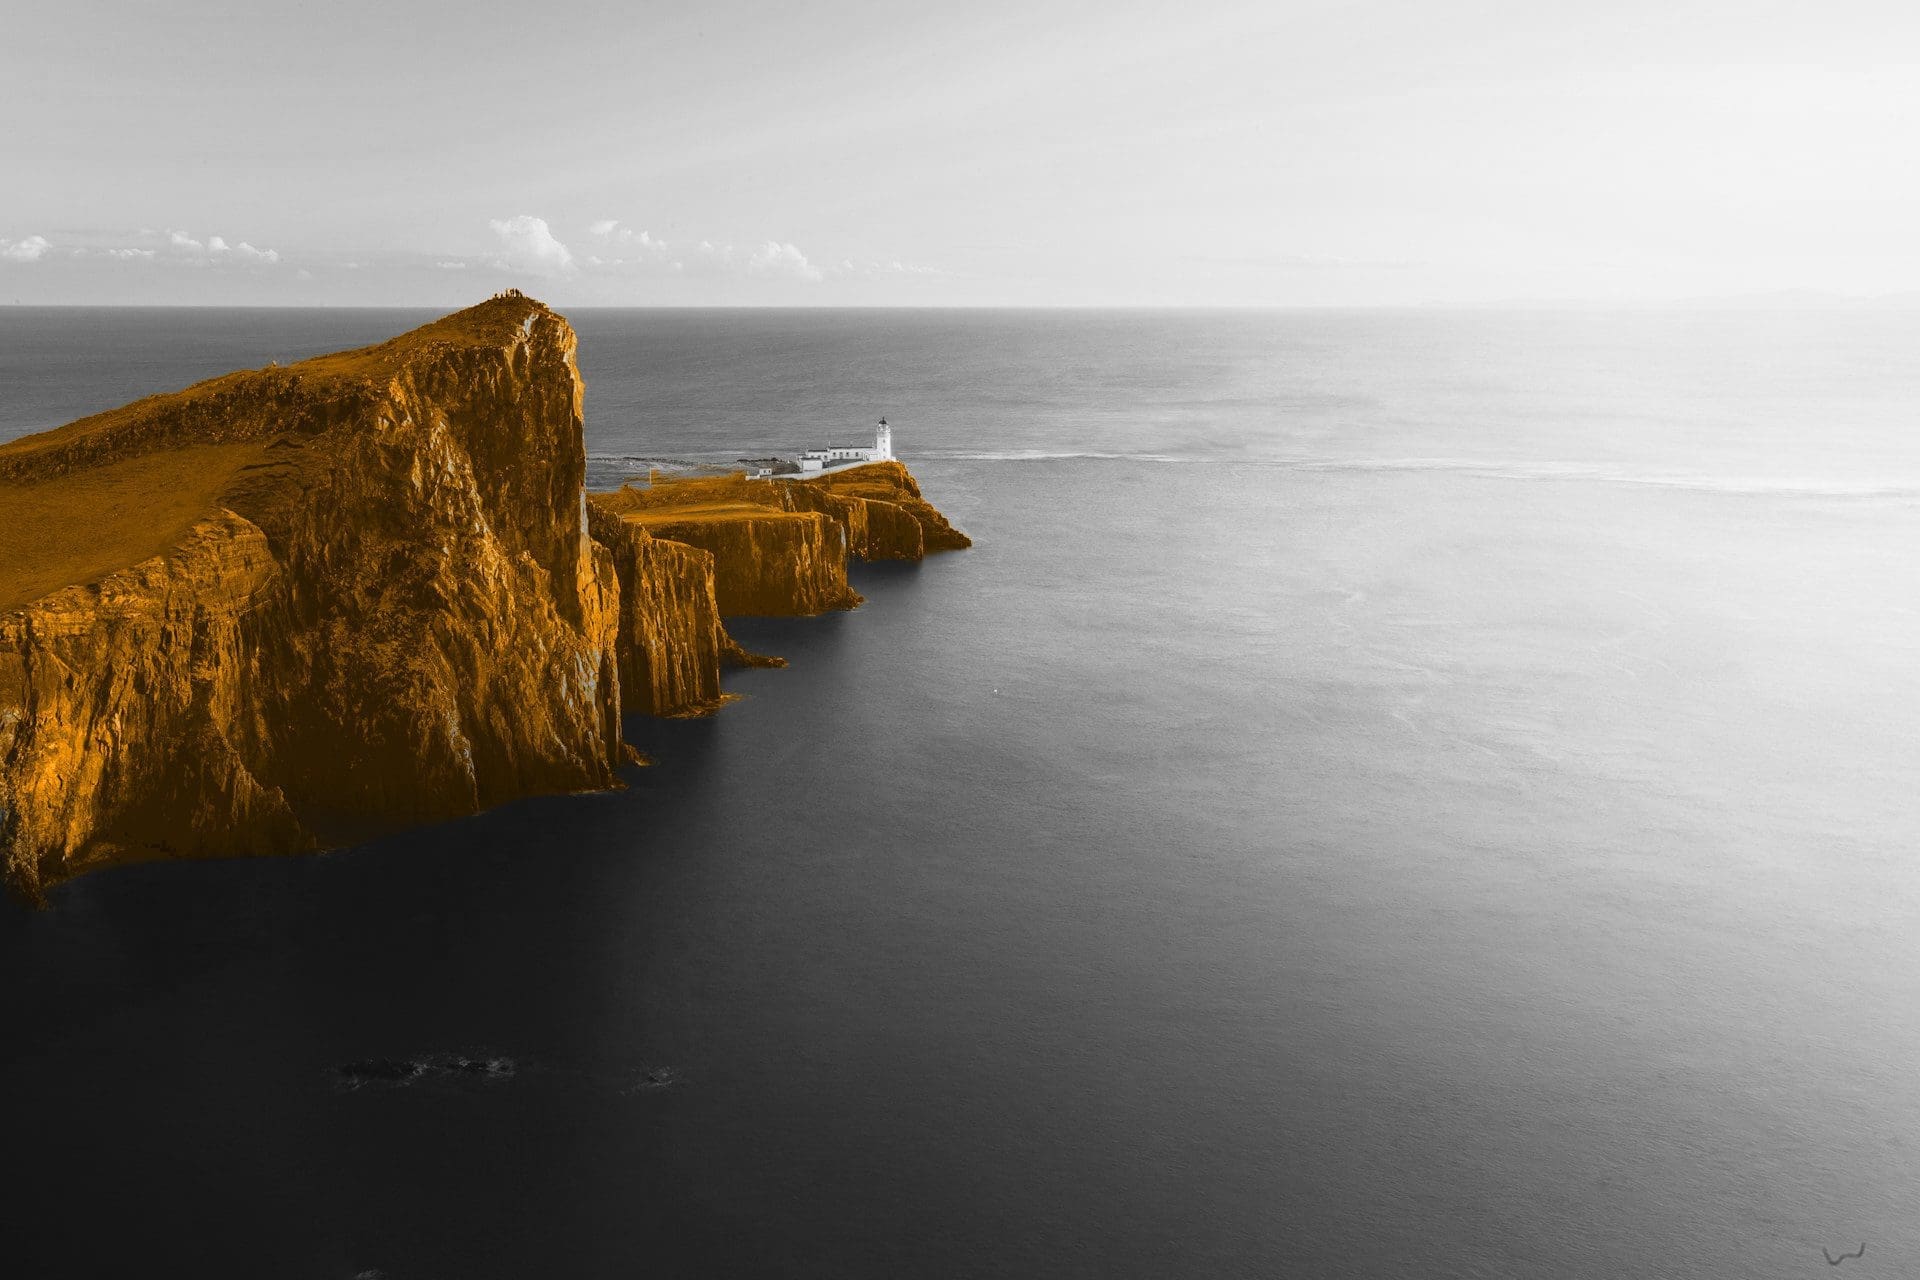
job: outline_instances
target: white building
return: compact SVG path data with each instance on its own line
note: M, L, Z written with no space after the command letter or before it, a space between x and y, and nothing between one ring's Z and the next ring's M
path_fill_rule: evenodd
M800 461L802 474L816 474L828 468L867 462L893 460L891 428L883 417L876 426L874 446L858 446L831 445L806 451Z

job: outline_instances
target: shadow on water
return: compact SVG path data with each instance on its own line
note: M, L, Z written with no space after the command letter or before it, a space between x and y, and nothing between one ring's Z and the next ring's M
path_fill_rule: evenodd
M901 561L864 562L855 560L848 563L848 583L865 598L865 603L853 611L835 611L812 617L730 617L725 620L729 632L749 650L782 656L795 668L840 655L865 619L875 611L910 606L912 596L920 590L924 574L924 563Z
M36 1034L9 1039L1 1065L132 1007L161 1000L239 966L277 968L302 950L341 951L340 964L373 972L404 960L385 946L411 952L408 934L440 934L437 922L460 913L471 931L507 926L525 891L506 886L585 872L593 840L554 840L554 833L619 823L620 793L607 796L536 797L509 803L482 815L399 832L328 853L284 859L151 862L96 872L54 889L51 910L36 910L11 897L0 898L0 965L19 979L0 988L0 1020ZM737 704L714 716L681 720L627 717L625 738L655 762L649 767L622 770L628 793L664 823L712 790L726 764L726 742L745 709ZM729 672L726 686L750 699L795 678L828 678L863 620L859 611L808 618L734 618L728 628L748 648L788 658L790 669ZM854 564L850 574L872 609L888 608L917 587L921 566L915 563ZM379 865L379 902L368 903L365 875ZM477 862L490 870L487 876L468 875Z
M848 641L854 618L845 612L833 612L810 618L734 617L725 619L726 627L734 639L750 651L786 658L790 668L803 668L830 660L843 650ZM730 690L746 691L762 671L729 673L726 683Z
M532 963L525 947L572 912L592 912L596 881L617 890L645 871L632 811L641 804L655 823L673 824L676 790L702 793L716 727L703 722L652 722L668 731L658 751L676 777L665 787L654 781L658 769L623 768L623 791L524 798L467 818L410 828L335 851L287 857L160 861L97 871L54 888L48 909L36 910L10 898L0 903L0 962L15 980L0 985L0 1020L21 1033L0 1041L0 1074L65 1050L66 1045L154 1019L171 1006L204 1004L210 992L283 983L290 1012L305 998L336 1009L353 1008L369 1030L383 1022L418 1033L420 995L441 983L458 994L447 1002L449 1045L468 1045L472 1037L454 1033L463 1006L479 1027L491 1023L488 1002L525 987L529 975L568 961L551 949ZM345 1051L377 1057L396 1048L376 1035ZM331 1015L314 1021L339 1030Z
M848 567L849 580L864 592L870 583L874 589L895 589L915 583L922 575L925 565L924 561L852 561Z
M677 784L700 784L716 763L725 727L720 723L722 713L708 716L672 719L638 715L622 718L624 740L647 756L651 763L645 768L628 771L623 775L629 786L645 792L655 789L663 779L672 778Z
M235 1196L260 1223L208 1255L216 1268L274 1236L311 1261L285 1274L323 1274L334 1239L282 1200L319 1207L319 1217L352 1224L350 1244L400 1271L458 1257L464 1275L524 1274L534 1246L572 1238L583 1255L634 1256L659 1227L639 1220L617 1231L510 1233L500 1223L565 1223L579 1212L561 1172L581 1162L600 1171L607 1200L636 1179L656 1197L675 1195L676 1179L734 1176L712 1135L735 1123L743 1098L776 1112L834 1083L796 1012L837 989L827 978L856 962L835 949L870 908L843 890L846 839L868 816L813 834L762 818L781 796L818 793L839 772L872 773L874 658L900 645L899 624L927 571L915 563L852 566L865 607L813 618L733 619L728 626L746 647L788 658L790 668L729 671L725 687L745 698L699 720L627 719L623 731L655 764L624 769L619 792L539 797L312 857L145 864L94 874L55 889L51 911L0 904L0 961L17 980L0 988L0 1017L18 1033L0 1045L0 1087L37 1101L9 1138L51 1187L87 1184L121 1204L130 1235L158 1239L197 1202ZM429 1241L381 1228L397 1188L421 1188L448 1228ZM303 1151L302 1168L281 1191L233 1189L232 1170L265 1167L285 1150ZM58 1252L85 1216L51 1192L29 1206ZM158 1184L148 1163L107 1160L105 1142L148 1152L205 1152ZM380 1174L342 1178L379 1152ZM779 939L766 954L742 939ZM480 1239L505 1252L479 1257Z

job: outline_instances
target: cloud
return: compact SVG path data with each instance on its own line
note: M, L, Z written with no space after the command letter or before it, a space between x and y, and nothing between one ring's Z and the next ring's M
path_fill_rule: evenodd
M52 247L51 242L41 235L35 234L18 241L11 242L0 240L0 258L16 262L36 262L46 255Z
M647 231L623 226L618 219L603 219L589 224L590 233L606 243L611 256L590 256L585 263L591 267L624 267L644 265L665 260L671 252L667 243L651 236Z
M178 229L159 230L150 228L115 228L63 230L57 246L41 235L14 242L0 239L0 259L27 262L45 258L102 261L127 264L149 263L174 269L199 268L219 271L252 270L277 266L284 261L279 251L217 235L200 237Z
M794 244L766 241L747 259L746 268L752 274L781 276L812 282L824 279L824 272L809 262L805 255Z
M613 217L591 221L586 228L596 243L593 251L576 259L555 237L542 219L524 217L490 224L508 246L509 253L495 265L552 272L578 270L605 278L636 277L665 274L712 279L743 278L812 283L825 280L830 272L814 264L795 243L770 240L744 247L707 240L670 242Z
M467 263L463 261L452 261L444 260L435 262L436 268L444 270L463 270L467 269Z
M203 241L183 231L171 229L166 233L165 247L169 250L169 258L178 263L205 266L229 262L243 262L273 266L281 261L281 255L274 249L260 249L245 241L233 245L220 235L210 235ZM125 258L154 256L151 250L125 253L110 249L112 256ZM153 234L143 232L141 239Z
M1359 258L1319 252L1284 252L1264 256L1189 254L1182 255L1182 261L1216 267L1247 268L1273 270L1355 271L1390 269L1399 270L1427 266L1426 262L1410 259Z
M491 220L489 225L501 241L504 251L499 264L510 269L541 275L567 274L575 269L574 257L569 249L555 237L544 219L528 215L519 215L505 220Z
M835 270L836 274L847 276L878 277L947 277L953 273L932 266L895 259L884 262L863 262L844 258Z

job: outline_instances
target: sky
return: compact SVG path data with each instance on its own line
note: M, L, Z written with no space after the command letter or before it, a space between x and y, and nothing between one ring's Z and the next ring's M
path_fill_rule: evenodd
M1469 306L1534 300L1656 301L1801 291L1872 298L1920 288L1920 5L1460 0L1142 4L1121 0L632 4L607 0L337 0L68 0L0 7L0 303L460 305L512 284L557 305Z

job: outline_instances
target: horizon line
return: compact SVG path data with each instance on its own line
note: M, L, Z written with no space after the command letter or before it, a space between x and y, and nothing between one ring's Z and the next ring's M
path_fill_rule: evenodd
M532 294L527 295L552 310L574 312L941 312L964 311L1079 312L1234 312L1533 311L1848 311L1853 310L1920 311L1920 293L1883 295L1804 295L1764 293L1760 294L1658 299L1545 298L1484 301L1433 300L1379 303L1030 303L847 304L731 303L553 304ZM16 300L0 304L3 310L292 311L449 311L446 303L377 303L25 302ZM484 300L451 306L452 312L483 304Z

